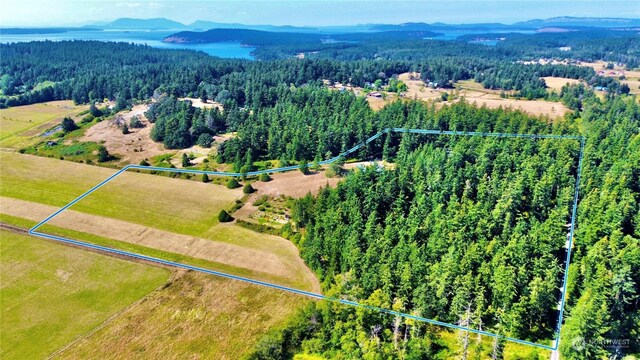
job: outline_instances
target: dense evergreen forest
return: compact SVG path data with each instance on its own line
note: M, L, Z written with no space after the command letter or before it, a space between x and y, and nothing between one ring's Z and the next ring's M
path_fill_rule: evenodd
M297 86L306 85L325 80L363 86L378 79L387 80L394 75L409 71L419 71L424 79L438 83L440 87L452 87L457 80L475 79L490 89L517 90L517 95L532 99L546 96L545 85L540 76L559 76L584 80L591 86L606 86L612 93L629 91L612 78L598 77L592 70L573 66L531 66L515 63L525 57L525 53L510 49L500 49L454 41L416 40L399 41L382 37L378 40L363 42L357 47L323 51L312 59L269 62L257 62L213 58L201 53L177 50L160 50L141 45L92 41L37 42L10 44L0 44L3 60L0 66L0 107L14 106L52 100L71 99L80 104L107 98L120 101L122 107L133 100L148 99L156 93L165 93L176 96L194 96L230 100L238 107L257 107L264 102L275 102L273 87L293 84ZM634 49L630 47L629 56L634 56ZM261 47L259 51L273 51ZM378 55L369 57L368 51ZM409 46L403 50L397 46Z
M116 101L116 111L138 101L155 99L146 115L154 123L151 136L169 148L185 148L195 144L210 146L211 135L234 130L238 134L218 148L218 161L233 164L236 171L248 172L256 160L279 159L282 164L331 158L387 127L399 127L467 131L585 135L586 144L576 236L567 292L568 298L561 351L568 359L588 359L639 352L640 324L639 306L640 250L640 111L635 97L626 95L615 79L598 77L591 69L572 66L526 65L516 62L539 45L520 51L517 45L492 47L430 40L389 41L381 39L356 45L330 44L314 58L267 61L223 60L192 51L160 50L138 45L79 41L2 44L0 107L60 99L86 103L106 98ZM309 266L320 276L325 294L538 342L554 338L566 250L565 244L575 182L579 144L574 140L425 136L397 133L381 136L354 154L355 158L388 160L390 167L372 167L352 172L336 187L295 201L292 211L291 237ZM286 328L272 332L258 346L253 358L280 359L301 351L333 358L433 358L444 346L439 327L319 301L300 312ZM486 87L515 91L530 98L548 96L540 76L560 76L585 80L588 85L566 86L556 97L575 112L558 121L531 117L515 110L477 108L464 102L442 107L410 100L390 104L375 112L361 96L326 89L323 80L361 85L409 71L420 71L423 78L449 86L457 80L474 79ZM195 109L189 102L176 100L183 95L216 100L224 105L224 111ZM607 85L610 92L600 99L588 87ZM627 40L620 36L606 51L618 51ZM272 46L259 51L288 51L288 45ZM576 337L587 340L579 350L571 344ZM630 63L636 49L635 44L626 53ZM628 343L607 342L628 339Z
M384 140L391 150L384 153L396 163L394 171L372 167L348 176L336 189L325 188L317 197L308 196L296 202L293 219L301 230L295 239L306 261L320 275L328 295L361 301L366 304L429 317L535 341L552 337L557 316L558 291L575 173L576 141L523 140L480 138L420 138L415 135L399 135ZM601 101L587 92L577 120L546 128L519 114L458 105L431 113L417 103L401 109L385 108L380 113L391 112L408 122L424 113L423 126L431 128L463 128L467 130L565 133L582 127L586 143L578 224L568 286L567 317L562 332L561 352L567 359L590 359L639 352L640 317L638 299L640 268L640 109L634 98L616 97ZM290 325L265 337L252 357L270 360L298 352L319 353L329 358L431 358L444 347L433 328L415 322L327 303L318 303L302 311ZM577 339L592 339L577 349L571 341Z

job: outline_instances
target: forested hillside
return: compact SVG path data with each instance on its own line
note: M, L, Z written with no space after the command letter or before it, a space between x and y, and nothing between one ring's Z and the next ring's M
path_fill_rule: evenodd
M248 106L254 109L275 104L282 87L321 84L321 79L362 87L379 79L385 81L395 75L408 71L421 72L422 79L438 83L440 87L451 88L456 81L474 79L491 89L516 90L516 95L532 99L548 96L542 76L557 76L583 80L591 86L607 86L610 93L629 92L628 88L621 88L617 79L597 76L593 70L574 66L528 65L514 63L525 55L514 50L503 51L466 43L429 40L416 45L418 49L395 49L412 42L384 39L374 43L385 49L370 49L379 55L375 57L366 56L358 47L351 57L348 49L325 53L315 59L293 59L269 62L255 62L214 58L202 53L184 50L162 50L140 45L86 41L40 42L9 44L0 44L3 60L0 66L0 107L14 106L53 100L73 99L77 104L106 99L118 100L122 106L135 100L140 100L164 93L178 97L191 96L232 101L231 109Z
M399 135L384 143L397 144L397 150L385 151L385 156L396 163L395 170L384 170L374 167L352 174L335 189L326 188L316 197L307 196L296 203L293 220L301 230L296 240L306 261L322 278L328 294L383 307L540 342L554 336L566 238L578 147L575 141L463 138L420 138L416 135ZM467 130L564 133L581 129L587 138L574 253L570 269L565 326L562 332L561 353L569 359L587 359L638 352L640 324L638 297L640 273L640 110L633 98L616 97L602 102L587 92L579 118L560 127L545 129L515 113L484 110L459 105L430 114L419 106L395 111L397 116L410 118L427 113L423 126L430 128L463 128ZM320 302L306 310L287 328L265 338L254 358L278 358L274 354L303 352L350 358L397 356L409 358L431 357L444 347L433 329L414 322Z

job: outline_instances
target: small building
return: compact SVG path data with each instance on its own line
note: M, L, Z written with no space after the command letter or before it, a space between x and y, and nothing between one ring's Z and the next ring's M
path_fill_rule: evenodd
M378 92L371 92L367 94L369 95L367 96L378 98L382 98L382 93Z

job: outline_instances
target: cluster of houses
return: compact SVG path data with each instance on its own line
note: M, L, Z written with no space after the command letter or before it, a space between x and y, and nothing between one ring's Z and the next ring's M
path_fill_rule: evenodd
M598 72L597 70L597 75L604 76L623 76L624 74L624 72L623 71L611 70L606 71L604 70L599 70Z

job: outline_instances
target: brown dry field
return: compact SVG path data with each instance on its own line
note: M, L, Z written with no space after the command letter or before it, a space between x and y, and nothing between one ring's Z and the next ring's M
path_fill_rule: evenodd
M556 91L559 92L563 86L567 84L572 85L581 83L581 81L576 79L572 79L559 77L543 77L541 78L545 80L547 87Z
M296 170L288 172L271 174L272 180L268 182L257 181L252 183L252 187L257 190L248 198L243 207L234 213L235 218L255 223L256 221L251 218L253 214L259 211L259 207L252 204L261 196L266 195L270 197L287 196L295 198L300 198L310 193L316 196L322 187L328 186L334 187L344 178L327 178L324 171L314 172L308 175L304 175L300 171ZM370 161L363 161L345 164L344 169L351 170L360 165L368 166L374 163ZM392 167L394 165L382 162L387 167Z
M326 186L334 187L344 178L327 178L324 171L316 172L306 175L297 170L280 173L275 173L270 175L272 180L268 182L263 182L257 181L251 184L258 191L254 194L261 195L278 196L282 195L296 198L300 198L309 193L317 195L320 189ZM372 164L371 160L358 162L348 163L343 166L347 170L351 170L360 165L368 166Z
M253 348L258 340L271 328L282 326L295 311L309 301L301 296L246 283L193 272L179 272L166 286L152 293L114 318L79 339L52 358L59 359L234 359L244 358Z
M640 80L635 79L637 80L631 80L621 81L629 86L631 95L632 94L639 95L640 93Z
M598 61L594 62L580 62L577 66L589 67L593 68L596 71L602 70L607 71L612 71L605 68L608 63L604 61ZM621 67L617 65L614 65L614 71L619 71L624 70L624 67Z
M129 128L130 134L122 134L122 129L111 120L105 120L89 128L79 140L82 141L92 141L104 144L108 151L120 158L119 163L124 164L138 164L144 159L150 159L155 156L165 154L174 154L171 160L172 164L177 167L181 167L181 158L183 153L196 155L195 159L191 161L194 165L201 162L214 150L215 146L210 149L205 148L195 145L189 148L177 151L166 149L162 143L157 143L150 139L150 135L153 125L148 121L144 115L149 105L143 104L134 106L131 111L121 114L128 123L133 116L138 116L146 127L138 129L134 128ZM183 98L179 100L191 100L194 107L212 107L220 105L212 102L205 104L199 99ZM233 135L231 134L224 134L213 138L217 142L221 142L225 141Z
M121 128L115 125L112 120L105 120L89 128L79 140L82 141L93 141L99 143L103 143L110 153L119 156L121 163L128 163L137 164L143 160L162 154L171 153L171 151L164 148L163 144L152 141L150 135L152 125L143 114L148 110L148 105L135 105L130 112L122 114L127 122L134 116L138 116L144 125L146 126L140 129L130 128L130 134L122 134Z
M437 107L448 103L440 101L442 93L453 93L464 98L466 102L480 106L486 106L489 108L508 108L520 110L535 116L547 116L550 118L561 118L570 110L561 103L542 100L537 100L531 101L527 100L505 99L500 97L501 90L482 89L482 85L472 81L463 81L456 83L456 90L435 89L431 89L424 85L424 82L420 80L409 80L410 73L404 73L399 75L399 79L407 84L408 90L402 98L395 95L387 96L387 100L377 99L367 97L367 99L374 110L378 110L385 105L398 99L415 99L435 102ZM420 73L413 73L414 77L419 79ZM458 98L449 102L460 101Z
M52 225L76 231L110 238L116 240L206 260L269 275L273 275L297 283L304 283L306 288L319 293L320 286L316 278L299 257L297 248L289 241L279 237L259 233L259 239L263 246L259 248L242 246L235 244L168 232L145 226L101 216L85 214L72 210L67 210L48 222ZM39 221L56 211L56 207L5 197L0 197L3 213L8 215L35 221ZM238 226L231 224L218 224L212 228L212 233L221 233L226 228ZM240 233L250 232L250 230L240 229Z
M473 104L479 107L486 106L489 108L509 108L523 111L531 115L538 116L547 116L550 118L558 118L563 117L570 110L561 103L542 100L528 100L506 99L500 97L500 90L488 90L482 89L474 90L473 85L482 86L472 81L466 81L459 91L459 96L464 97L466 102Z
M442 94L448 92L440 89L433 89L427 86L420 78L420 73L402 73L397 77L401 80L407 85L408 89L409 90L405 93L405 97L410 99L429 100L436 100L441 98ZM416 79L410 79L411 75Z
M472 93L465 94L465 100L469 103L474 104L479 107L486 106L489 108L509 108L523 111L531 115L538 116L547 116L550 118L561 118L570 110L560 103L541 100L530 101L526 100L506 99L496 99Z

